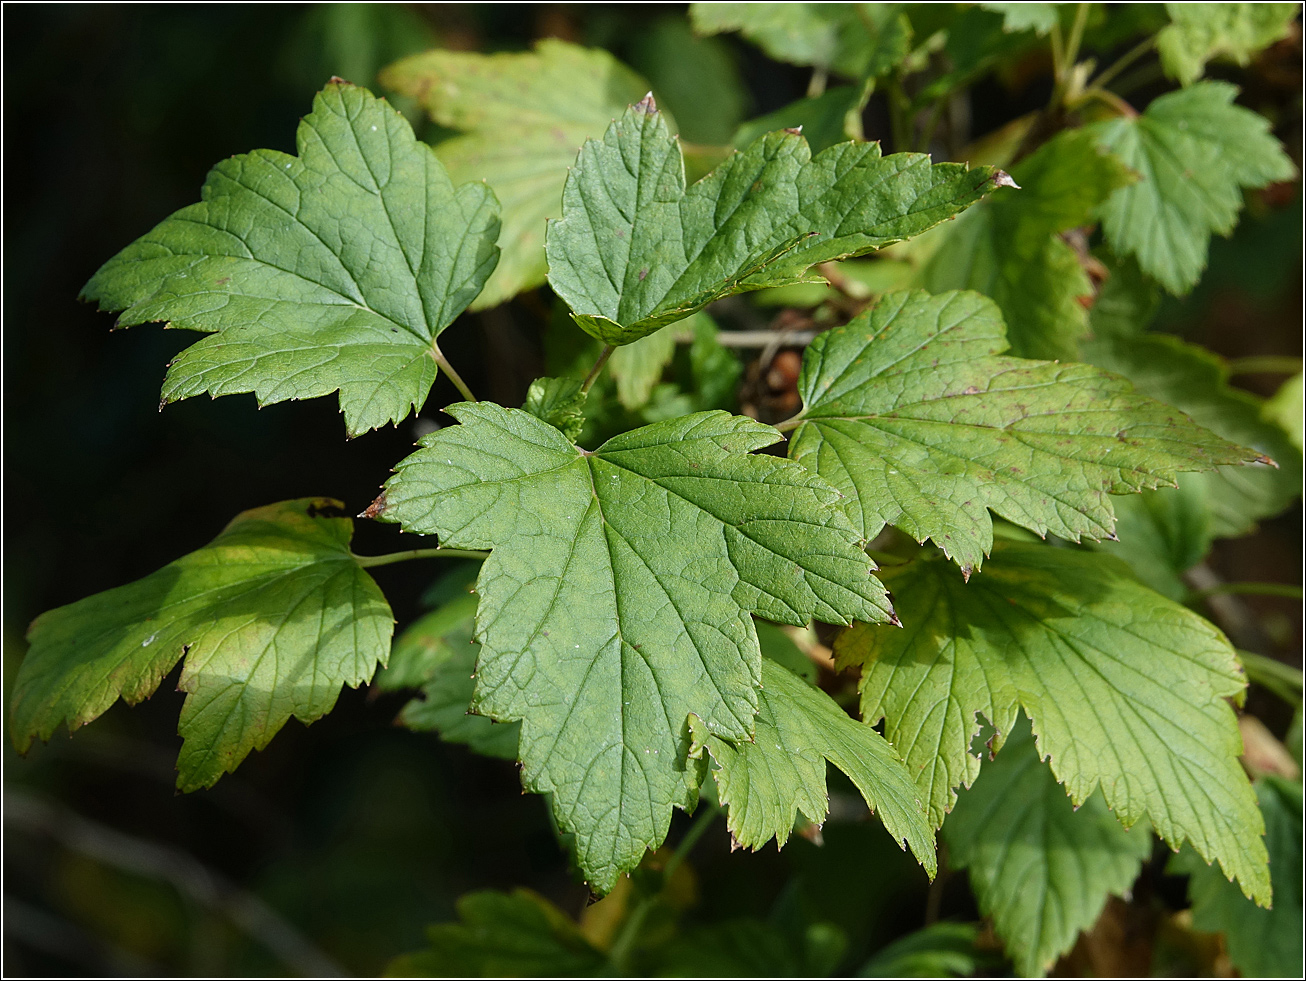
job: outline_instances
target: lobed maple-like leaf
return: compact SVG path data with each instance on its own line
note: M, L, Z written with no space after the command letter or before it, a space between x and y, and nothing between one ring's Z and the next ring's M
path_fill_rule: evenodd
M1225 56L1243 66L1248 64L1255 53L1286 36L1301 7L1295 3L1222 3L1166 3L1165 8L1171 22L1156 34L1156 43L1163 67L1168 75L1188 86L1200 78L1208 61Z
M1173 482L1177 472L1259 459L1259 454L1236 446L1195 425L1180 412L1136 393L1126 380L1086 365L1022 360L1000 356L1006 347L1004 325L993 301L969 291L934 296L918 291L886 294L875 308L816 338L805 355L799 387L805 405L789 448L791 457L826 478L844 494L853 523L868 540L890 523L921 541L931 539L968 572L979 568L993 541L989 511L1040 534L1052 533L1067 539L1112 537L1115 517L1109 497Z
M1151 850L1152 839L1143 825L1123 828L1096 792L1076 808L1038 755L1027 719L1018 722L994 760L985 764L973 787L961 793L942 830L951 865L965 869L982 914L992 918L994 928L1022 976L1043 976L1074 943L1079 933L1095 924L1109 896L1127 894Z
M435 122L460 133L439 143L434 149L455 182L484 181L494 190L502 207L501 260L470 309L477 310L494 306L545 281L547 269L544 252L546 221L561 214L562 189L568 171L585 139L601 136L610 122L649 90L648 82L604 50L543 38L528 52L483 53L437 49L401 60L384 70L379 77L384 86L418 100Z
M627 344L732 293L804 281L812 264L866 253L917 234L964 210L990 189L1011 181L1000 170L931 163L926 155L905 153L882 157L877 143L841 143L813 157L802 135L783 131L761 137L686 191L682 152L650 96L611 124L602 140L586 141L563 189L563 218L551 222L546 239L550 283L585 331L609 344Z
M319 514L342 506L329 499L299 499L242 512L212 543L139 580L40 615L28 631L30 645L14 683L9 729L18 751L25 752L35 738L48 739L61 722L73 729L98 717L120 697L132 705L149 696L184 655L179 689L187 693L178 727L184 741L178 763L178 788L187 791L209 786L255 749L262 749L292 716L307 724L332 710L342 686L358 687L388 656L394 620L382 593L349 550L353 521Z
M773 428L719 411L698 413L624 433L590 453L571 444L557 429L526 413L482 402L457 404L449 410L462 424L433 433L403 462L370 512L414 532L439 535L442 544L494 549L478 580L477 638L481 644L474 709L500 721L522 720L520 751L524 782L531 790L550 793L560 825L577 836L577 859L595 889L605 891L665 836L673 806L692 807L702 774L687 762L689 714L697 715L706 731L734 741L751 739L762 663L750 612L781 623L889 621L890 608L834 492L822 479L781 458L752 454L780 438Z
M892 836L913 852L932 878L936 870L933 830L922 814L918 791L892 746L876 731L852 719L823 691L806 683L772 660L764 660L754 739L750 741L729 741L710 732L691 717L690 726L694 739L691 756L710 753L720 802L727 807L727 824L737 844L756 850L774 838L780 848L786 843L799 812L818 825L825 821L829 804L826 788L826 760L832 762L848 775Z
M401 419L422 407L437 373L438 336L479 292L497 262L498 206L484 184L454 185L429 147L416 140L405 118L365 90L336 79L315 97L313 111L302 120L297 135L298 156L261 149L220 162L207 176L201 202L178 211L104 264L83 290L83 297L120 314L120 327L162 320L170 326L210 333L172 360L162 390L165 403L200 394L255 393L261 404L326 395L336 391L351 436Z
M914 773L932 820L939 824L955 798L954 787L975 781L981 761L969 751L982 714L997 730L994 749L1013 727L1020 707L1031 717L1039 751L1076 804L1083 804L1099 786L1107 805L1127 827L1146 816L1159 835L1176 848L1188 839L1207 861L1215 859L1259 905L1269 905L1270 885L1254 793L1238 761L1243 746L1228 698L1241 694L1246 681L1227 639L1205 619L1145 588L1119 561L1095 552L1000 542L984 572L968 582L939 555L881 571L906 629L889 631L859 624L836 642L838 664L862 666L862 716L869 725L885 718L885 733Z
M1297 171L1277 140L1269 133L1269 121L1259 114L1233 104L1238 88L1225 82L1204 81L1156 98L1141 116L1104 121L1087 127L1101 143L1141 176L1137 183L1118 189L1100 209L1105 237L1116 254L1135 256L1141 268L1173 294L1185 294L1197 282L1205 266L1211 233L1230 234L1243 204L1242 190L1292 178Z

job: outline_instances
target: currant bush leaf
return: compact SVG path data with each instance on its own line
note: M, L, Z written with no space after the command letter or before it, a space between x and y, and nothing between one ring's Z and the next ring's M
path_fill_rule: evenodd
M1093 547L1124 560L1140 580L1159 593L1174 601L1182 601L1189 591L1181 575L1206 557L1213 540L1211 503L1205 474L1182 474L1176 488L1163 488L1120 499L1115 502L1117 539L1094 543Z
M627 409L638 409L647 404L656 385L675 355L676 337L674 333L663 331L646 336L630 344L619 347L610 356L608 370L614 379L618 401Z
M1151 849L1151 836L1142 824L1127 830L1115 819L1096 791L1077 809L1039 757L1027 720L1021 719L992 763L986 763L972 788L961 793L942 830L951 865L966 869L982 915L992 917L994 928L1022 976L1043 976L1074 943L1080 931L1095 924L1110 895L1123 895L1130 889Z
M827 816L826 760L844 770L893 837L910 848L932 878L937 868L933 832L921 810L918 791L892 746L874 730L852 719L824 692L802 681L775 661L764 661L754 740L729 741L711 733L691 717L690 726L694 739L691 756L710 753L720 802L728 808L727 824L737 844L756 850L774 838L783 848L799 812L815 824L822 824Z
M781 131L760 138L686 191L681 150L650 97L630 109L609 128L603 139L586 141L564 188L562 219L551 222L546 239L550 283L585 331L609 344L625 344L683 318L716 299L737 292L804 281L812 264L867 253L921 232L958 213L1010 178L997 169L931 163L925 154L899 154L881 158L878 143L838 144L813 157L802 136Z
M581 381L571 378L542 378L533 381L528 391L523 410L557 428L572 442L576 441L585 424L584 407L588 396L582 389Z
M596 890L607 891L667 830L672 806L692 807L702 774L686 762L691 712L714 735L733 740L751 739L762 662L750 612L784 624L890 619L889 605L854 532L825 482L786 460L751 453L778 440L775 429L723 412L696 413L622 434L590 454L530 414L485 403L462 403L449 409L462 423L424 437L420 449L401 463L372 512L413 532L439 535L442 544L494 549L478 580L477 637L481 644L474 709L500 721L522 720L523 781L531 790L550 793L560 826L577 835L578 861Z
M865 3L828 4L824 3L693 3L690 7L691 20L698 34L738 31L777 61L824 68L855 79L874 78L887 73L909 53L912 29L897 4Z
M1040 36L1048 34L1059 22L1058 4L1033 2L1023 3L1010 3L990 2L979 4L982 9L1003 15L1003 30L1009 33L1031 30Z
M1202 862L1190 849L1184 849L1171 860L1169 871L1190 874L1188 893L1192 906L1192 924L1196 930L1224 933L1230 959L1245 977L1293 977L1303 972L1302 920L1303 801L1302 784L1267 775L1255 782L1257 797L1266 826L1266 843L1270 858L1270 872L1274 888L1274 908L1263 910L1249 901L1215 869Z
M546 281L544 246L546 221L561 214L562 187L579 148L588 138L601 136L610 122L650 89L639 75L606 52L552 39L543 39L529 52L485 54L437 49L399 61L381 73L381 82L388 88L417 99L437 123L461 133L436 145L436 152L455 182L486 181L503 205L502 261L470 308L477 310L491 307Z
M482 183L455 187L430 149L416 139L403 117L364 89L335 81L315 97L313 111L302 120L297 136L299 157L262 149L221 162L208 174L200 202L177 212L102 266L81 294L106 310L121 311L120 327L164 320L171 327L210 332L172 360L162 389L165 403L197 395L254 392L261 404L338 393L350 435L399 421L422 406L436 377L436 338L477 295L497 262L498 209L493 195Z
M1301 6L1294 3L1166 3L1165 7L1171 22L1156 35L1156 44L1165 73L1187 86L1201 77L1207 61L1225 56L1241 65L1247 65L1255 53L1286 36Z
M48 739L62 722L72 730L98 717L120 697L132 705L148 697L182 657L186 658L178 688L187 693L178 728L184 740L178 763L178 786L183 792L209 786L238 765L251 750L262 749L292 716L308 724L332 710L342 685L356 686L369 680L389 652L393 620L383 594L349 551L353 521L317 513L342 506L328 499L298 499L240 513L214 541L137 582L101 593L38 616L29 630L30 647L15 681L9 728L18 751L25 752L35 738Z
M1086 360L1128 378L1141 391L1178 408L1200 424L1220 436L1249 447L1261 454L1261 461L1249 466L1222 466L1210 473L1183 475L1179 479L1182 486L1195 485L1194 494L1205 498L1210 513L1209 534L1215 537L1230 537L1251 531L1259 520L1280 513L1302 493L1302 455L1281 427L1264 418L1264 400L1228 385L1228 365L1206 350L1170 336L1149 334L1137 337L1101 337L1081 346Z
M874 309L818 336L806 353L798 387L805 407L789 448L791 457L827 479L844 494L854 524L869 540L888 523L920 540L932 539L967 572L978 568L993 542L989 510L1025 528L1070 539L1111 537L1115 516L1109 497L1173 482L1176 471L1256 459L1257 453L1241 449L1196 426L1177 411L1138 394L1122 379L1082 364L1029 361L999 356L1006 347L1003 322L993 301L969 291L934 296L918 291L887 294Z
M1233 711L1225 700L1242 692L1246 681L1226 638L1207 621L1142 586L1119 561L1094 552L1001 542L984 571L967 583L942 557L932 556L881 571L906 629L889 631L858 624L835 646L840 665L862 665L862 715L868 725L886 719L885 733L915 775L933 822L941 824L960 784L970 784L980 771L980 760L969 752L981 713L998 731L993 748L1014 725L1019 707L1032 719L1039 750L1077 805L1100 787L1106 803L1127 827L1147 816L1158 834L1176 848L1188 839L1207 861L1214 859L1260 904L1268 905L1270 888L1256 798L1237 760L1243 748Z
M458 922L437 924L427 928L428 949L396 958L387 966L386 975L394 977L579 977L600 976L607 973L607 959L585 939L576 923L550 902L530 890L517 889L509 894L488 890L467 894L457 901Z
M423 616L402 633L395 643L386 669L378 674L374 684L380 691L420 690L420 696L404 706L397 721L412 730L437 732L444 741L466 745L477 754L515 760L518 754L519 724L500 724L468 712L473 698L475 666L480 647L473 639L477 597L464 594Z
M1101 151L1091 134L1079 130L1062 132L1012 169L1012 178L1022 189L1004 192L977 205L957 221L928 233L943 240L922 270L920 284L934 294L953 289L973 289L994 298L1003 314L1013 354L1022 357L1074 360L1076 340L1088 330L1088 313L1080 301L1093 295L1093 287L1075 251L1060 237L1060 233L1090 223L1093 211L1117 189L1130 183L1135 177L1116 157Z
M850 139L860 140L863 134L861 115L873 91L873 85L868 82L863 84L834 86L817 96L800 99L775 111L743 123L733 136L732 145L738 148L746 147L767 133L782 129L800 129L812 152L817 154L831 146Z
M1262 417L1280 426L1300 453L1306 446L1306 434L1304 424L1304 406L1303 373L1299 371L1281 385L1277 392L1262 407Z
M1279 143L1270 133L1268 119L1232 103L1239 90L1229 83L1205 81L1155 99L1140 117L1109 120L1088 127L1104 145L1140 175L1139 182L1117 190L1100 210L1105 238L1119 256L1135 255L1142 269L1173 294L1184 294L1197 282L1205 266L1211 233L1230 234L1243 204L1241 188L1256 188L1293 177L1297 171Z

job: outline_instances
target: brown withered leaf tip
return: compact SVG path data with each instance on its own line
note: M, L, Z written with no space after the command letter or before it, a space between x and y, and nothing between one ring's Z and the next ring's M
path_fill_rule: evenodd
M995 187L1009 187L1020 190L1020 186L1004 171L998 170L992 179Z
M386 509L386 493L383 491L358 517L373 519L377 518Z
M643 99L633 107L636 110L650 115L658 112L658 108L652 92L650 90Z
M790 128L784 128L784 132L788 134L798 136L802 134L802 125Z

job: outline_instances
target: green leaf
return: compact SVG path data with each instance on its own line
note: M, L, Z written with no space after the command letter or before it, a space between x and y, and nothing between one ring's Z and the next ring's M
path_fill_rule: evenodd
M951 864L966 869L982 915L992 917L994 928L1022 976L1043 976L1073 944L1080 932L1095 923L1110 896L1127 894L1151 850L1151 837L1141 824L1127 830L1116 820L1096 792L1076 808L1039 757L1027 719L1018 721L1001 752L983 770L971 789L962 793L942 829Z
M931 163L925 154L900 154L881 158L878 144L839 144L812 158L804 138L786 131L769 134L733 156L686 192L681 151L650 97L626 112L600 140L586 142L566 182L562 218L550 223L546 244L550 283L583 329L609 344L627 344L732 293L809 280L808 268L817 263L866 253L919 233L968 207L987 191L1010 180L1000 170Z
M938 922L900 938L880 950L865 963L857 973L859 977L907 978L912 977L967 977L976 975L988 959L975 948L979 933L978 925L967 923Z
M826 977L831 975L847 945L847 935L830 923L813 923L803 933L754 918L738 918L691 928L654 955L656 976L714 978L745 977Z
M1229 444L1193 424L1177 411L1135 393L1127 381L1085 365L1028 361L998 356L1006 347L1002 320L993 302L977 294L904 292L885 295L876 307L845 325L818 336L806 353L798 387L806 406L790 445L791 458L822 475L844 494L854 524L868 540L889 523L920 540L932 539L968 573L978 568L993 543L990 511L1023 527L1069 539L1111 537L1115 523L1110 497L1173 482L1176 471L1254 459L1258 455Z
M213 542L138 581L48 612L35 619L28 633L30 647L14 683L9 729L18 751L26 752L35 738L48 739L62 722L71 730L98 717L120 697L132 705L150 696L182 657L186 657L178 688L187 693L178 728L184 740L178 763L178 786L183 792L210 786L254 749L262 749L292 716L308 724L332 710L342 684L357 688L387 659L394 621L383 595L349 550L353 521L319 514L342 507L336 500L307 498L246 511L237 516Z
M1255 782L1257 797L1266 827L1266 843L1270 858L1270 873L1274 888L1274 908L1262 909L1247 900L1237 888L1187 848L1171 860L1170 870L1191 874L1187 891L1192 905L1192 925L1198 930L1224 933L1230 958L1244 977L1296 977L1302 973L1303 961L1302 928L1303 802L1302 785L1269 775Z
M199 203L180 210L104 264L82 291L105 310L122 311L119 326L166 320L168 326L210 333L173 359L163 385L164 402L201 394L255 393L260 404L338 393L348 432L353 435L399 420L422 407L437 373L438 336L477 295L497 262L498 212L493 195L480 183L455 187L432 152L417 140L403 117L362 88L335 81L315 97L313 111L301 121L297 136L298 157L266 149L224 160L210 171Z
M518 752L519 724L498 724L487 718L469 713L474 691L475 666L480 647L473 639L477 597L465 594L420 618L396 640L386 669L378 674L374 685L383 692L419 688L422 696L407 703L397 721L415 731L435 731L447 742L463 744L481 755L516 760Z
M607 974L607 959L586 941L575 922L550 902L530 890L518 888L509 894L488 890L463 895L456 904L460 922L437 924L427 928L428 949L396 958L386 968L387 977L585 977Z
M817 154L836 144L850 139L857 140L862 138L861 116L874 87L868 82L860 85L835 86L816 96L798 100L775 111L748 121L739 127L731 141L735 147L744 148L768 133L783 129L800 129L812 152Z
M969 750L982 714L998 731L993 747L1013 728L1019 707L1031 717L1040 752L1076 804L1083 804L1100 785L1106 803L1127 827L1147 815L1158 834L1176 848L1187 838L1207 860L1214 859L1259 903L1268 904L1270 888L1255 796L1237 760L1243 747L1234 715L1226 699L1242 692L1246 682L1227 639L1207 621L1145 588L1111 557L1086 551L1000 542L984 571L967 583L942 557L932 556L881 571L906 629L889 631L859 624L835 645L840 665L862 664L862 715L868 725L886 719L885 733L915 774L933 822L941 823L959 785L973 782L981 763Z
M834 493L823 481L782 458L752 454L780 438L772 428L721 412L699 413L622 434L592 453L574 447L558 431L525 413L482 402L458 404L448 410L463 423L428 435L387 484L380 516L414 532L440 535L442 544L494 549L479 578L478 638L483 646L478 665L475 711L503 721L522 720L523 781L530 790L551 794L559 825L578 836L578 861L597 890L605 892L665 836L673 806L692 807L702 774L687 762L689 714L722 739L747 740L752 735L762 663L750 613L799 626L812 617L836 623L890 619L889 607Z
M1229 83L1205 81L1155 99L1140 117L1111 119L1086 128L1142 177L1138 183L1117 190L1100 210L1106 239L1118 256L1136 255L1140 268L1176 296L1187 292L1198 280L1205 266L1211 233L1230 234L1243 204L1240 188L1256 188L1293 177L1297 170L1269 129L1268 119L1232 103L1239 90Z
M435 151L455 181L486 181L503 205L502 260L471 309L489 308L545 281L546 265L543 247L546 221L561 214L562 187L577 150L588 138L601 135L612 119L649 90L649 84L607 52L545 38L530 52L486 54L438 49L400 61L380 73L383 86L419 100L434 121L463 134L441 142Z
M777 663L764 661L754 739L728 740L715 734L694 717L689 722L694 741L690 756L700 757L705 749L710 754L720 802L728 808L727 823L736 844L756 850L775 837L779 848L787 841L799 812L815 824L822 824L827 816L826 763L827 759L848 775L895 840L911 850L933 878L936 862L933 831L921 812L918 791L892 746L875 730L852 719L824 692L805 683Z
M676 337L674 333L663 331L648 335L630 344L616 348L609 360L608 369L615 381L618 400L627 409L637 409L647 404L655 386L660 380L665 369L672 361L676 348Z
M1143 583L1172 600L1179 602L1189 593L1181 575L1206 557L1213 540L1211 507L1205 475L1185 475L1180 476L1178 487L1148 491L1115 502L1117 539L1095 543L1093 547L1124 560Z
M1092 211L1135 177L1117 158L1100 150L1091 134L1077 130L1060 133L1013 169L1012 178L1022 190L995 195L958 220L929 234L944 239L922 271L920 284L934 294L953 289L973 289L992 297L1003 312L1013 353L1022 357L1074 360L1076 340L1088 329L1088 314L1081 301L1093 295L1093 286L1075 252L1059 234L1091 222Z
M1262 417L1280 426L1285 432L1300 454L1304 447L1303 419L1306 414L1303 401L1303 373L1299 371L1279 388L1275 395L1265 402L1262 408Z
M911 27L897 4L865 3L692 3L689 14L695 30L703 35L738 30L775 60L827 69L855 79L884 75L907 55L911 39Z
M532 382L522 409L560 430L569 441L576 442L585 423L584 407L588 396L582 389L582 382L573 378L540 378Z
M1257 52L1288 35L1292 23L1301 8L1297 3L1167 3L1165 7L1171 22L1156 35L1157 47L1165 73L1187 87L1201 77L1208 61L1217 58L1227 58L1245 67Z
M1042 3L1034 2L1012 3L987 2L979 4L985 10L1003 15L1003 30L1009 33L1031 30L1041 37L1047 34L1059 23L1058 5L1053 3Z
M813 686L817 685L819 672L814 662L806 656L786 631L780 626L759 620L755 625L762 656L778 663L808 684Z
M1107 271L1107 277L1100 285L1089 313L1089 332L1095 336L1137 336L1152 322L1160 303L1160 294L1155 284L1143 274L1135 260L1128 258L1121 260L1104 248L1094 255Z
M1250 531L1260 519L1280 513L1302 493L1302 455L1280 427L1262 418L1264 403L1252 394L1232 388L1228 383L1228 369L1222 360L1204 349L1165 335L1150 334L1132 338L1099 338L1082 346L1086 360L1130 379L1139 390L1176 407L1217 435L1249 447L1261 454L1260 461L1252 466L1223 466L1211 473L1181 476L1180 484L1200 484L1210 510L1210 535L1229 538Z

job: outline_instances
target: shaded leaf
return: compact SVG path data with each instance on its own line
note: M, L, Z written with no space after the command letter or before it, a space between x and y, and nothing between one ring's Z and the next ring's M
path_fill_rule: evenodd
M1128 563L1136 576L1151 588L1174 601L1182 601L1189 591L1181 576L1205 558L1213 540L1211 508L1205 475L1180 475L1178 488L1162 488L1115 501L1117 539L1094 543L1094 548L1112 554Z
M658 99L677 121L681 139L695 144L726 145L744 116L749 95L730 47L721 38L696 36L682 12L660 17L651 24L643 25L628 38L631 66L647 78ZM626 107L623 103L612 115L616 115ZM633 102L644 93L640 93L626 102Z
M1078 805L1100 787L1107 805L1127 827L1147 816L1159 835L1175 847L1188 840L1261 904L1268 904L1270 888L1255 797L1237 760L1243 748L1233 712L1225 699L1241 694L1246 682L1227 639L1207 621L1141 586L1116 559L1092 552L1000 542L984 572L967 583L942 557L928 557L881 571L906 629L890 631L859 625L841 637L835 649L840 665L862 665L862 718L870 725L884 717L886 737L898 748L922 791L932 820L941 824L958 785L971 783L980 772L980 760L969 751L981 713L998 730L991 746L997 750L1022 706L1032 720L1040 755L1050 756L1052 771Z
M851 718L822 690L808 685L774 661L764 661L754 740L728 740L714 734L693 717L689 722L694 741L690 756L710 753L720 802L728 808L727 824L737 844L756 850L773 838L783 848L800 812L814 824L822 824L827 816L826 763L828 759L846 773L896 841L910 848L932 878L936 870L933 834L920 809L917 789L891 745L877 732Z
M550 283L585 331L609 344L625 344L685 317L714 300L733 293L811 279L806 270L816 263L865 253L916 234L961 211L1010 178L998 170L953 164L932 165L926 155L908 154L881 157L878 144L838 144L813 158L803 137L785 132L769 133L729 159L686 192L681 152L651 98L644 100L613 123L602 140L587 140L566 182L562 218L550 223L546 246Z
M1019 720L999 754L985 766L972 788L961 793L942 830L952 865L966 870L982 914L992 918L995 930L1022 976L1043 976L1074 943L1078 935L1096 922L1110 895L1123 895L1130 889L1151 849L1151 836L1142 824L1126 830L1113 816L1096 791L1077 809L1040 758L1027 720Z
M1058 4L1033 2L1021 3L1010 3L988 2L979 5L986 10L1003 15L1003 30L1010 33L1031 30L1040 36L1046 35L1059 23Z
M993 958L982 955L976 948L979 931L977 925L968 923L938 922L900 938L880 950L865 963L857 973L859 977L905 978L912 977L966 977L974 975Z
M791 457L826 478L843 493L855 525L869 540L888 523L922 541L930 538L967 571L978 568L993 542L990 512L1036 532L1070 539L1111 537L1115 523L1110 497L1173 482L1176 471L1257 458L1195 426L1178 411L1137 394L1125 380L1085 365L1028 361L999 356L1006 347L1003 323L993 302L972 292L929 296L926 292L886 294L875 308L843 326L819 335L806 352L799 388L805 406L790 445Z
M588 396L582 389L582 382L573 378L541 378L533 381L528 391L523 410L560 430L569 441L573 442L577 440L585 422L584 407Z
M251 750L262 749L292 716L308 724L332 710L341 687L363 684L387 658L394 621L383 595L349 550L353 521L318 514L342 506L328 499L306 498L246 511L237 516L214 541L137 582L101 593L38 616L29 630L30 647L14 683L9 726L16 747L24 753L35 738L48 739L61 722L73 729L98 717L120 697L132 705L149 696L184 655L179 689L187 693L178 727L184 741L178 762L178 786L183 792L209 786L238 765Z
M264 149L224 160L209 172L199 203L180 210L103 265L81 295L121 314L120 327L161 320L173 327L210 332L173 359L162 387L165 403L200 394L255 393L261 404L338 393L350 435L401 420L422 407L436 374L437 337L476 296L497 262L498 208L486 186L468 183L456 189L432 151L416 139L403 117L362 88L335 81L315 97L313 111L302 120L297 135L298 157Z
M1264 403L1262 410L1263 418L1278 424L1287 434L1299 453L1304 449L1303 419L1306 414L1303 401L1303 372L1299 372L1282 384L1274 396Z
M430 51L398 62L381 73L382 85L418 100L436 123L463 133L440 143L435 151L455 181L486 181L502 203L501 262L472 306L475 310L489 308L545 281L546 265L543 247L547 219L561 215L562 188L567 172L584 140L601 135L611 121L650 89L647 82L604 50L586 48L553 39L543 39L529 52L487 54L444 50Z
M662 331L648 335L630 344L619 346L610 356L608 368L616 383L616 394L621 404L628 409L638 409L648 402L654 388L674 356L676 347L676 337L674 333Z
M817 96L801 99L765 115L745 122L736 131L731 142L736 148L745 148L768 133L783 129L800 129L813 154L817 154L838 143L851 139L862 139L861 113L869 100L873 86L866 84L835 86Z
M459 922L438 924L426 928L428 949L396 958L387 966L386 975L393 977L583 977L607 975L607 959L584 939L577 924L547 900L526 888L507 893L488 890L466 894L457 903Z
M825 482L783 459L751 453L778 440L775 429L720 412L700 413L625 433L591 453L571 445L557 430L522 412L484 403L463 403L449 409L462 423L426 436L420 450L401 462L374 509L413 532L440 535L442 544L494 549L479 578L477 712L504 721L522 720L521 757L526 787L551 794L559 825L577 835L578 861L597 890L604 892L665 835L673 806L692 807L701 775L687 763L689 713L720 737L746 741L752 735L762 663L750 613L801 626L812 616L835 623L890 618L888 604L854 533Z
M1293 20L1300 11L1300 4L1292 3L1167 3L1165 7L1171 22L1157 34L1156 43L1165 73L1188 86L1200 78L1208 61L1218 58L1227 58L1241 65L1247 65L1255 53L1286 36Z
M437 732L446 742L464 744L481 755L514 760L518 757L519 724L499 724L469 711L473 697L475 666L480 647L473 639L477 597L464 594L420 618L396 639L386 670L378 674L374 684L381 691L420 690L420 696L405 705L397 721L412 730Z
M1243 204L1241 188L1256 188L1294 176L1296 169L1270 131L1267 118L1232 103L1238 88L1224 82L1205 81L1155 99L1141 116L1098 122L1086 128L1141 177L1137 183L1118 189L1100 209L1106 240L1119 256L1135 255L1142 270L1175 295L1186 293L1198 280L1205 266L1211 233L1230 234Z
M1302 785L1269 775L1255 782L1257 797L1266 827L1266 844L1270 858L1270 874L1274 888L1274 908L1262 909L1250 902L1216 870L1200 860L1191 850L1185 849L1172 859L1169 870L1191 874L1187 891L1192 905L1193 926L1198 930L1224 933L1230 958L1244 977L1295 977L1303 973L1302 906L1303 824Z

